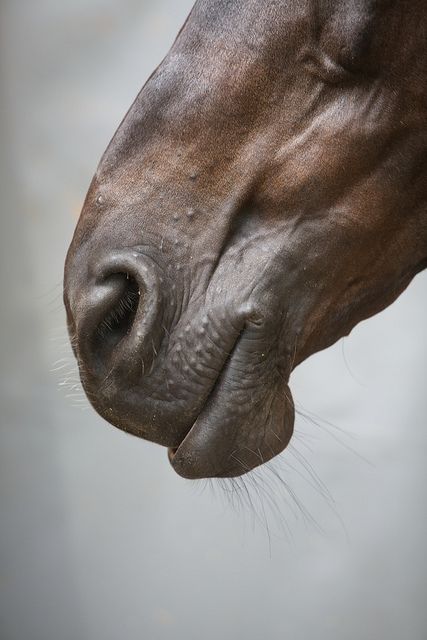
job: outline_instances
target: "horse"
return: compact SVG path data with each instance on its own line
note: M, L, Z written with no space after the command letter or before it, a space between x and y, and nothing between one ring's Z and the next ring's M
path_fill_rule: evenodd
M290 374L299 363L348 334L356 324L389 306L427 264L427 4L420 0L197 0L169 53L147 81L118 128L101 159L86 197L65 262L64 297L69 333L87 398L102 417L118 428L166 447L174 470L186 479L241 476L285 450L292 436L295 410L289 385Z

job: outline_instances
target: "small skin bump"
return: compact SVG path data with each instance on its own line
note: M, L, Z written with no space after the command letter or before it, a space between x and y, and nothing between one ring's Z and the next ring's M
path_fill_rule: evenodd
M197 179L198 175L198 173L194 171L195 172L190 173L189 178L193 181Z
M174 213L173 215L173 219L175 222L179 220L179 216L178 213Z
M195 213L194 209L191 208L187 210L186 215L189 220L192 220L194 218L195 214Z
M97 206L102 206L104 203L104 197L102 195L98 195L95 201Z

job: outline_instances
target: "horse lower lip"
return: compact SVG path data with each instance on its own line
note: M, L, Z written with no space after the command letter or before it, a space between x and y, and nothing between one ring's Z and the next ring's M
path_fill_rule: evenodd
M196 419L180 442L178 446L174 447L169 447L168 450L168 457L170 462L172 463L174 459L175 456L181 447L183 443L184 443L197 422L198 418L196 418ZM207 403L207 400L200 412L201 414L203 410ZM217 381L219 380L222 373L222 370L219 375ZM212 395L213 390L212 390L208 397ZM214 388L215 389L216 388L216 384L215 383Z
M177 447L168 447L168 458L171 463L183 443L189 435L195 425L196 425L198 418L196 419L187 432ZM202 413L207 404L210 397L211 397L223 375L224 371L226 367L226 362L223 367L219 372L216 380L214 385L205 401L205 403L200 412ZM234 344L228 356L227 361L231 358L232 353L235 351L238 346L241 336L239 335Z

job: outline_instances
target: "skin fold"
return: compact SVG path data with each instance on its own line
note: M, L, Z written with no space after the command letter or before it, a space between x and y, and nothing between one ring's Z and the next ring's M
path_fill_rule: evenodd
M294 410L288 380L295 365L349 333L357 323L387 307L427 263L427 3L418 0L198 0L168 55L140 92L103 155L89 189L65 263L64 296L70 334L87 397L103 418L125 431L168 447L171 464L179 474L189 478L237 476L280 454L292 437Z

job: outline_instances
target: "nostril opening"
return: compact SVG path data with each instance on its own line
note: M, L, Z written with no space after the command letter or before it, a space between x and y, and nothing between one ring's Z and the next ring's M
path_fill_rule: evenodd
M140 299L140 293L139 286L136 280L128 274L115 273L111 275L106 282L110 282L120 286L121 294L108 311L98 325L95 332L95 349L98 354L105 353L111 353L111 351L124 337L130 333L137 311Z

